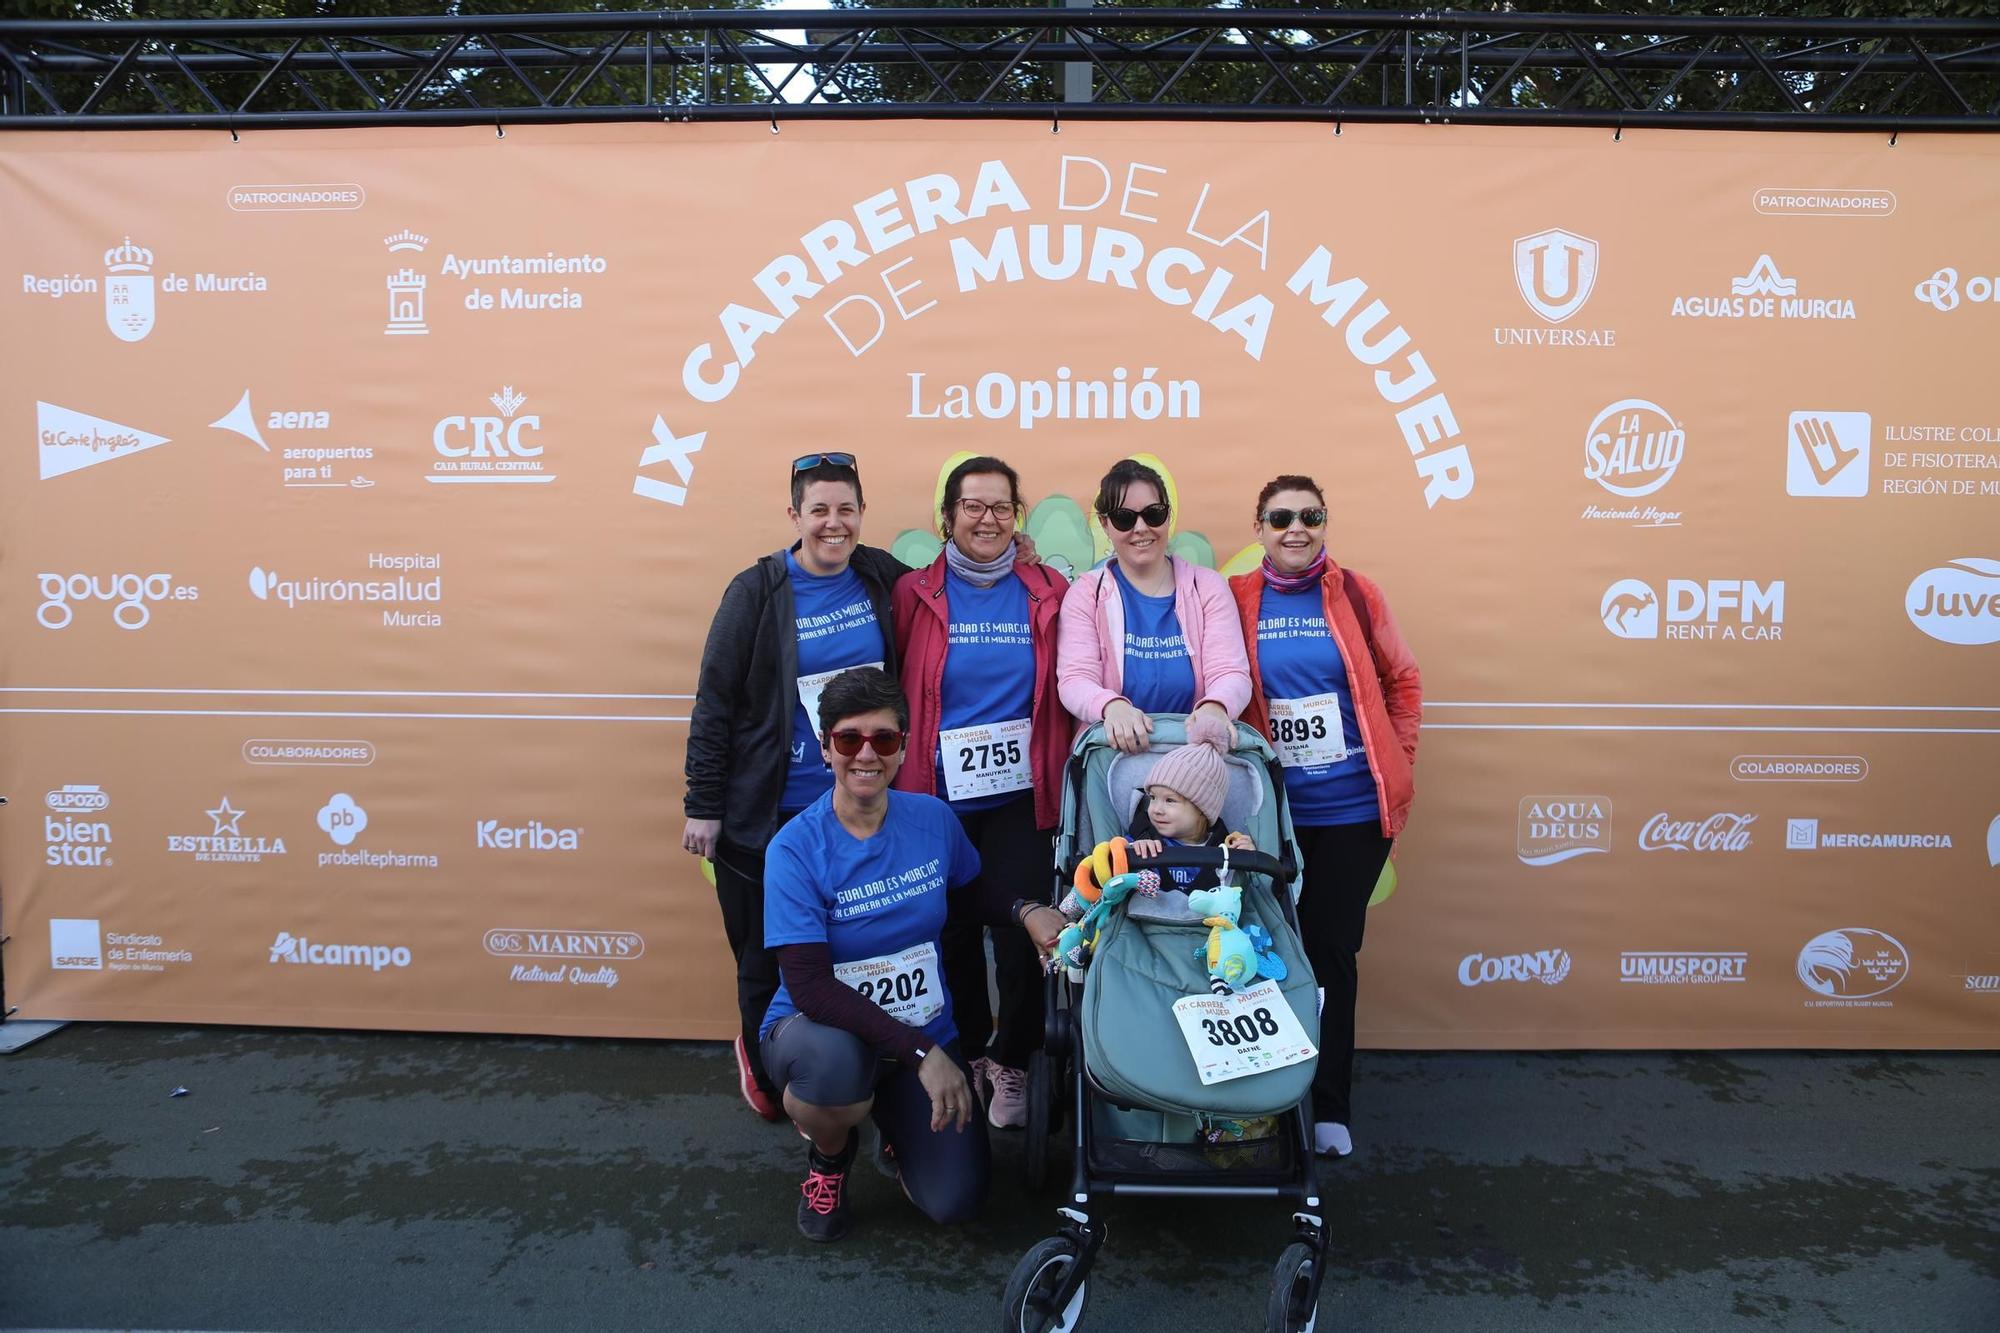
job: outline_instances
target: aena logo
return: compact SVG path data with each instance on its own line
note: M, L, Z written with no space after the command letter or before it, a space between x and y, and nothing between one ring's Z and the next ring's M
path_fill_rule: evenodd
M1672 479L1685 454L1685 431L1664 409L1646 400L1629 398L1611 404L1596 415L1586 434L1584 475L1611 493L1626 497L1642 497L1660 490Z
M1552 229L1515 240L1513 248L1514 273L1521 296L1536 312L1551 323L1561 323L1580 310L1592 294L1598 271L1599 250L1596 241L1559 229Z
M1666 582L1666 598L1663 605L1652 585L1638 579L1622 579L1610 584L1600 600L1599 616L1608 631L1624 639L1780 639L1783 633L1785 585L1781 579L1764 585L1752 580L1720 579L1699 580L1671 579Z
M1881 995L1899 986L1909 973L1911 963L1908 951L1897 939L1879 930L1858 927L1836 929L1812 938L1801 950L1797 960L1797 974L1802 984L1817 994L1833 999L1862 1000Z
M1908 587L1904 606L1912 625L1938 641L1959 645L1982 645L2000 642L2000 560L1963 556L1919 574Z

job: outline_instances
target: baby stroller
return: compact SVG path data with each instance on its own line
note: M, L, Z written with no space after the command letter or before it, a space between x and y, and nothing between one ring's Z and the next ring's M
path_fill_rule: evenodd
M1045 1048L1030 1060L1024 1172L1032 1189L1046 1180L1050 1138L1067 1117L1074 1150L1072 1178L1059 1233L1036 1244L1016 1265L1003 1297L1003 1328L1031 1333L1075 1330L1082 1319L1090 1269L1106 1235L1090 1206L1094 1194L1280 1199L1292 1203L1296 1237L1277 1261L1266 1311L1272 1330L1312 1330L1329 1244L1322 1217L1307 1101L1316 1058L1205 1083L1197 1069L1196 1037L1185 1036L1172 1007L1184 997L1210 995L1210 978L1203 951L1208 929L1163 894L1152 900L1133 895L1107 920L1081 984L1060 968L1050 979ZM1270 746L1251 727L1238 724L1221 821L1255 840L1257 853L1176 847L1131 868L1229 867L1243 892L1240 925L1264 927L1287 973L1275 986L1308 1042L1318 1044L1318 991L1298 938L1291 885L1297 876L1296 851L1280 766ZM1056 844L1057 901L1095 844L1125 834L1151 767L1186 736L1183 718L1155 714L1150 752L1126 756L1110 746L1099 724L1079 736L1066 770L1062 824Z

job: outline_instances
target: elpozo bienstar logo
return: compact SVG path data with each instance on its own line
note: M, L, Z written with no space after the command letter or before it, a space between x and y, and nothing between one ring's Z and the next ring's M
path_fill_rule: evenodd
M108 809L110 799L100 786L93 784L69 784L45 794L45 804L51 813L45 814L45 865L52 867L100 868L111 866L112 829L107 820L85 817L101 814Z
M1797 975L1802 985L1820 998L1805 1001L1806 1007L1890 1007L1894 1002L1880 998L1904 982L1912 967L1908 950L1894 937L1874 928L1848 927L1825 932L1806 942L1797 958Z
M1675 318L1813 320L1855 320L1855 302L1849 297L1800 294L1797 280L1782 273L1770 254L1760 254L1745 274L1731 279L1728 294L1675 296L1670 313Z
M1625 500L1653 496L1671 481L1685 456L1686 436L1684 428L1662 408L1646 399L1628 398L1610 404L1597 414L1586 431L1584 476L1609 493ZM1622 521L1645 527L1680 526L1681 511L1637 506L1610 508L1588 503L1581 516L1586 519Z
M528 400L509 384L489 398L501 415L463 414L444 417L434 426L432 443L437 458L426 481L439 484L533 484L554 482L556 475L547 470L541 438L542 417L519 411Z
M1705 985L1739 983L1746 981L1747 953L1742 951L1627 951L1620 954L1620 984L1672 985Z
M1608 853L1611 849L1613 803L1603 796L1528 796L1520 800L1517 821L1517 857L1523 864L1544 867L1594 853Z
M267 856L278 856L287 853L283 837L274 839L244 834L239 825L248 811L233 807L226 794L215 808L204 811L214 826L210 834L170 834L167 840L169 853L192 855L197 862L258 864Z
M1470 954L1461 959L1456 973L1461 986L1472 987L1502 981L1527 982L1532 981L1551 986L1561 984L1572 970L1572 959L1566 949L1544 949L1534 952L1505 955Z
M1610 633L1622 639L1645 639L1774 641L1781 638L1785 613L1785 581L1762 582L1744 579L1667 579L1664 609L1652 583L1630 578L1612 582L1600 599L1599 619Z
M1599 271L1599 246L1594 240L1557 227L1517 239L1513 244L1513 276L1523 301L1549 325L1562 325L1583 309L1595 288ZM1616 346L1616 329L1605 328L1517 327L1495 326L1494 341L1499 346Z
M1910 583L1905 596L1905 611L1912 624L1929 637L1945 643L1968 646L2000 643L2000 560L1976 557L1961 557L1922 572Z
M390 577L370 579L329 579L316 576L285 577L275 568L253 567L248 576L248 587L257 600L282 604L288 611L323 604L367 604L381 606L381 624L388 628L435 629L443 626L441 611L434 610L442 601L442 573L434 573L427 579L415 576L441 569L441 555L436 553L369 553L367 568L386 573Z

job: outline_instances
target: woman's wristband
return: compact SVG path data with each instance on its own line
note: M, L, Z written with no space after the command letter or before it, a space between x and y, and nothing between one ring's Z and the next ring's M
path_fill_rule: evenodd
M1010 914L1015 921L1017 925L1025 926L1025 916L1035 908L1042 905L1038 902L1024 898L1017 898L1010 908Z

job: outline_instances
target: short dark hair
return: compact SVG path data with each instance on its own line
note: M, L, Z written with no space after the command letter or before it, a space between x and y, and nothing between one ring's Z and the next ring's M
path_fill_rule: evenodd
M1113 508L1120 507L1124 495L1131 485L1141 482L1149 483L1157 490L1162 502L1168 502L1168 489L1161 475L1149 466L1128 458L1119 460L1101 479L1094 503L1095 514L1108 515Z
M1297 474L1281 474L1265 484L1257 498L1253 521L1262 523L1267 503L1274 495L1284 490L1305 490L1314 494L1321 507L1325 507L1325 497L1319 485L1310 477Z
M1008 481L1011 499L1018 509L1021 503L1019 477L1015 470L998 457L978 456L963 461L951 470L945 481L940 507L940 534L946 541L950 539L953 513L961 496L963 482L966 477L976 475L1003 475Z
M828 682L820 696L818 706L821 737L829 737L839 723L853 717L880 710L890 710L895 715L898 731L906 731L909 723L909 709L906 697L896 679L880 667L854 667L840 673Z
M817 481L846 482L854 488L857 506L865 503L857 469L852 466L822 462L809 468L793 471L791 479L791 506L795 511L801 508L807 485Z

